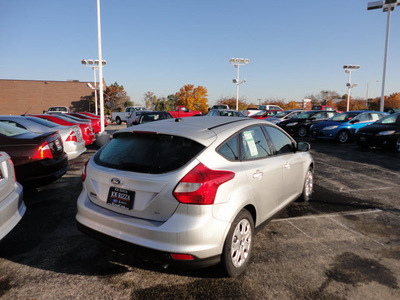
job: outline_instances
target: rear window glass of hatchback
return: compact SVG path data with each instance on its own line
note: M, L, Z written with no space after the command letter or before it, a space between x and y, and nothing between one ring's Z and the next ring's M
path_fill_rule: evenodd
M142 173L159 174L169 172L177 169L183 166L196 156L200 152L204 149L204 146L192 140L182 137L172 135L140 133L125 133L113 139L95 154L94 159L95 163L102 166L122 170Z

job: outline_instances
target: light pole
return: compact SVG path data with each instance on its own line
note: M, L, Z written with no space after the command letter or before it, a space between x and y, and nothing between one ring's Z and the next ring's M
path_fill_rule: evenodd
M366 109L368 109L368 93L369 83L374 83L372 82L367 82L366 95ZM375 82L379 82L379 80L375 80L377 81L373 81Z
M89 60L83 59L81 60L81 64L92 68L94 72L94 88L91 88L95 90L95 112L96 116L98 114L97 103L97 90L96 73L97 69L98 71L99 60L87 59ZM104 61L103 59L102 64L105 65L106 63L105 59Z
M386 38L385 44L384 63L383 70L382 85L381 98L380 107L380 111L384 112L384 97L385 81L386 73L387 55L390 27L391 11L394 10L394 9L396 5L400 5L400 0L382 0L384 1L379 1L369 2L367 8L367 10L371 10L381 8L383 8L383 12L387 12L388 13L387 17Z
M348 81L349 82L345 85L348 87L347 104L347 110L345 111L349 111L350 92L351 88L357 86L357 83L351 84L351 74L352 70L355 70L360 68L360 66L358 65L345 65L344 64L343 69L345 69L345 72L349 74Z
M236 110L238 110L239 94L239 85L245 83L246 81L244 78L240 83L239 80L239 67L240 65L244 65L249 63L249 59L247 57L246 59L242 58L231 58L230 61L231 64L234 65L235 68L237 68L237 75L236 79L233 79L233 83L237 84L236 85Z
M100 117L101 127L100 134L104 133L105 128L104 123L105 118L104 113L104 105L103 84L103 65L102 63L98 65L99 67L99 88L100 94ZM102 56L101 35L101 30L100 9L100 0L97 0L97 18L98 38L98 60L102 62L103 61Z

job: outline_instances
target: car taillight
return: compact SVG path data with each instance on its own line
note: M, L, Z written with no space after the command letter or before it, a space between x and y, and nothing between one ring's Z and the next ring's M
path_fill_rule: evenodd
M14 163L13 162L11 158L9 160L11 167L12 165L14 177L14 182L16 182L15 169Z
M89 161L90 160L87 160L84 165L82 171L82 182L84 182L86 178L87 172L87 165Z
M77 142L77 137L75 131L72 131L70 135L67 137L66 141L70 141Z
M47 142L46 140L41 146L39 146L32 158L33 159L43 159L47 158L52 159L53 157L50 147Z
M219 186L235 177L235 173L230 171L216 170L211 170L201 163L200 163L182 178L174 190L173 194L176 199L182 203L189 204L209 205L214 203L215 197Z

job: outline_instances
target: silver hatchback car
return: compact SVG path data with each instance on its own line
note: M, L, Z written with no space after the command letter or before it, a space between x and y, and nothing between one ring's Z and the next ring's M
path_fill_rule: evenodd
M188 118L163 120L124 129L114 133L113 139L95 154L85 166L82 175L83 189L78 199L77 223L81 230L95 237L126 246L135 253L149 255L154 259L170 263L203 267L221 262L229 276L236 277L244 271L251 257L254 241L255 229L264 224L298 197L306 201L312 196L314 163L309 151L309 144L302 142L297 143L279 127L265 121L247 118L205 117Z

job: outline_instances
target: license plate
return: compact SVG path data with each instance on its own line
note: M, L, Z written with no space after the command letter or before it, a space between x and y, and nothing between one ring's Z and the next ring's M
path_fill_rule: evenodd
M116 187L110 187L110 188L107 200L107 204L131 210L133 208L133 204L135 195L135 192L120 188Z

